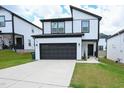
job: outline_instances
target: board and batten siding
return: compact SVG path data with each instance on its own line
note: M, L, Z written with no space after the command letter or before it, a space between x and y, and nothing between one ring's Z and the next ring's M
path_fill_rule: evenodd
M42 30L37 28L37 27L34 26L30 24L19 18L15 16L14 17L14 27L15 33L16 33L20 34L24 36L24 49L28 49L26 50L30 49L28 50L33 49L34 49L34 40L31 36L31 35L35 35L42 34ZM29 40L31 40L31 46L28 45ZM34 33L32 33L32 30L34 30Z
M0 31L2 31L4 33L11 33L12 31L12 16L10 12L6 11L5 10L0 8L0 16L5 16L5 27L0 27Z
M117 61L118 58L122 60L119 60L124 63L124 33L121 34L116 36L115 36L107 40L107 58L109 59L113 59L111 60Z
M83 39L98 39L98 18L95 17L82 12L78 11L74 9L72 10L73 12L72 11L73 15L73 25L74 23L73 28L73 32L76 33L81 33L81 21L85 20L89 20L89 33L85 33L84 37L83 35L82 38Z

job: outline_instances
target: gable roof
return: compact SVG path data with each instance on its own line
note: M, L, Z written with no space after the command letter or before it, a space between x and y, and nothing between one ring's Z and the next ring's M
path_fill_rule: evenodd
M101 40L102 38L106 39L110 37L110 35L107 35L103 33L100 33L99 35Z
M97 15L82 9L78 8L74 6L70 5L71 14L72 16L72 9L79 10L77 11L83 12L87 14L95 17L99 19L97 20L101 20L103 18L101 16ZM43 22L56 21L72 21L74 19L71 17L69 18L60 18L46 19L42 19L39 21Z
M121 34L124 33L124 29L123 29L118 32L114 34L107 39L109 39L116 36Z
M1 8L9 12L13 15L19 18L32 25L42 30L42 28L34 24L20 16L11 11L7 9L2 6L0 6L0 8Z
M87 14L95 17L99 19L100 20L103 18L100 16L87 11L80 8L78 8L74 6L70 5L71 13L72 15L72 9L79 10L77 11L83 12Z

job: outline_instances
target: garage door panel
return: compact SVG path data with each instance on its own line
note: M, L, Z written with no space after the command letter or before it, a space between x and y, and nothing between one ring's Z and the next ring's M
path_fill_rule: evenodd
M76 59L76 43L73 43L69 44L40 44L40 58L43 59Z

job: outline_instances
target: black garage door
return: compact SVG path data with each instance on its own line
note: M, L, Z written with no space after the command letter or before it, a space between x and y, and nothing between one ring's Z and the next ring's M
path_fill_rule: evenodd
M40 44L40 59L76 59L76 44L74 43L70 43L72 44Z

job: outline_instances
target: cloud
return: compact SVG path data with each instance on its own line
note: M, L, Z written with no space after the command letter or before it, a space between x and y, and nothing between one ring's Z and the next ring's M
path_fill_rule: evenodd
M124 6L115 5L117 6L113 5L115 6L102 5L98 5L97 8L91 7L87 5L82 7L84 8L84 9L96 14L100 15L101 17L102 15L102 19L100 23L101 24L100 27L100 32L102 32L108 34L113 34L124 28L124 21L122 21L124 18L123 14L124 12Z
M102 32L108 34L113 34L124 28L124 20L123 22L124 16L123 17L124 10L124 6L116 6L100 5L74 5L77 7L83 8L83 9L99 15L102 16L102 19L100 23L101 24L100 27L100 32ZM41 6L5 6L9 9L20 15L25 18L39 26L41 26L41 24L39 20L40 19L49 18L68 17L72 16L70 14L70 10L68 5L61 5L51 6L47 5L43 5Z

